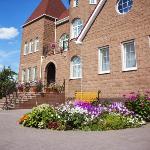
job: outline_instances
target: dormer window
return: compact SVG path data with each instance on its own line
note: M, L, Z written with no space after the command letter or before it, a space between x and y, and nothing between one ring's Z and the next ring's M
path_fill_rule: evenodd
M97 4L97 0L89 0L89 4Z
M72 33L71 36L72 34L72 38L77 38L79 35L83 27L83 24L81 19L77 18L78 19L74 19L72 23Z
M62 48L65 52L66 51L68 50L69 42L69 35L67 34L63 34L60 39L59 41L59 45L61 49Z
M77 0L73 0L73 7L78 7L79 1Z

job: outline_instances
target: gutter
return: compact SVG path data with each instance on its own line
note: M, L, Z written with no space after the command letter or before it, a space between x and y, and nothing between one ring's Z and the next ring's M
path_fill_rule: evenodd
M100 2L99 2L91 16L84 27L77 39L78 40L74 42L77 44L81 44L83 40L83 39L87 33L91 26L95 20L97 16L100 12L102 9L104 5L107 0L100 0Z
M69 16L67 17L66 17L60 20L56 21L56 25L62 24L63 23L69 20Z
M28 22L21 26L23 27L28 26L26 25L30 24L35 21L45 16L46 16L53 19L59 19L52 16L46 14L42 14L42 15Z

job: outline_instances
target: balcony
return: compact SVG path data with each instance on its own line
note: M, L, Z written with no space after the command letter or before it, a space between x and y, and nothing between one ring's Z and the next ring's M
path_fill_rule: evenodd
M62 54L64 50L63 51L63 47L62 49L57 43L51 43L53 44L48 44L44 46L43 47L43 56L45 56L45 57L57 54Z

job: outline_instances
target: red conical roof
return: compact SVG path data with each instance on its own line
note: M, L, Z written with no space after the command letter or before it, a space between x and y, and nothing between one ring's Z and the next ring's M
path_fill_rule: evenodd
M62 2L60 1L62 0L42 0L38 6L34 11L32 14L25 23L26 24L43 15L43 14L48 15L55 18L59 18L66 9Z

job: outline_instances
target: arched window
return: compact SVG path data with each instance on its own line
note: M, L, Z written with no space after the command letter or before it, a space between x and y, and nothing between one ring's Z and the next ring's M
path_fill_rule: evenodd
M71 79L75 79L83 77L82 76L82 70L81 61L80 57L76 56L72 58L71 62L70 71L71 71L70 74Z
M123 14L128 13L131 9L133 5L133 0L118 0L117 5L117 11L118 13Z
M59 46L65 51L69 50L68 49L69 43L69 35L67 34L63 34L60 39L59 42Z
M78 37L83 27L82 20L78 18L79 19L74 19L72 23L72 38L74 38Z

